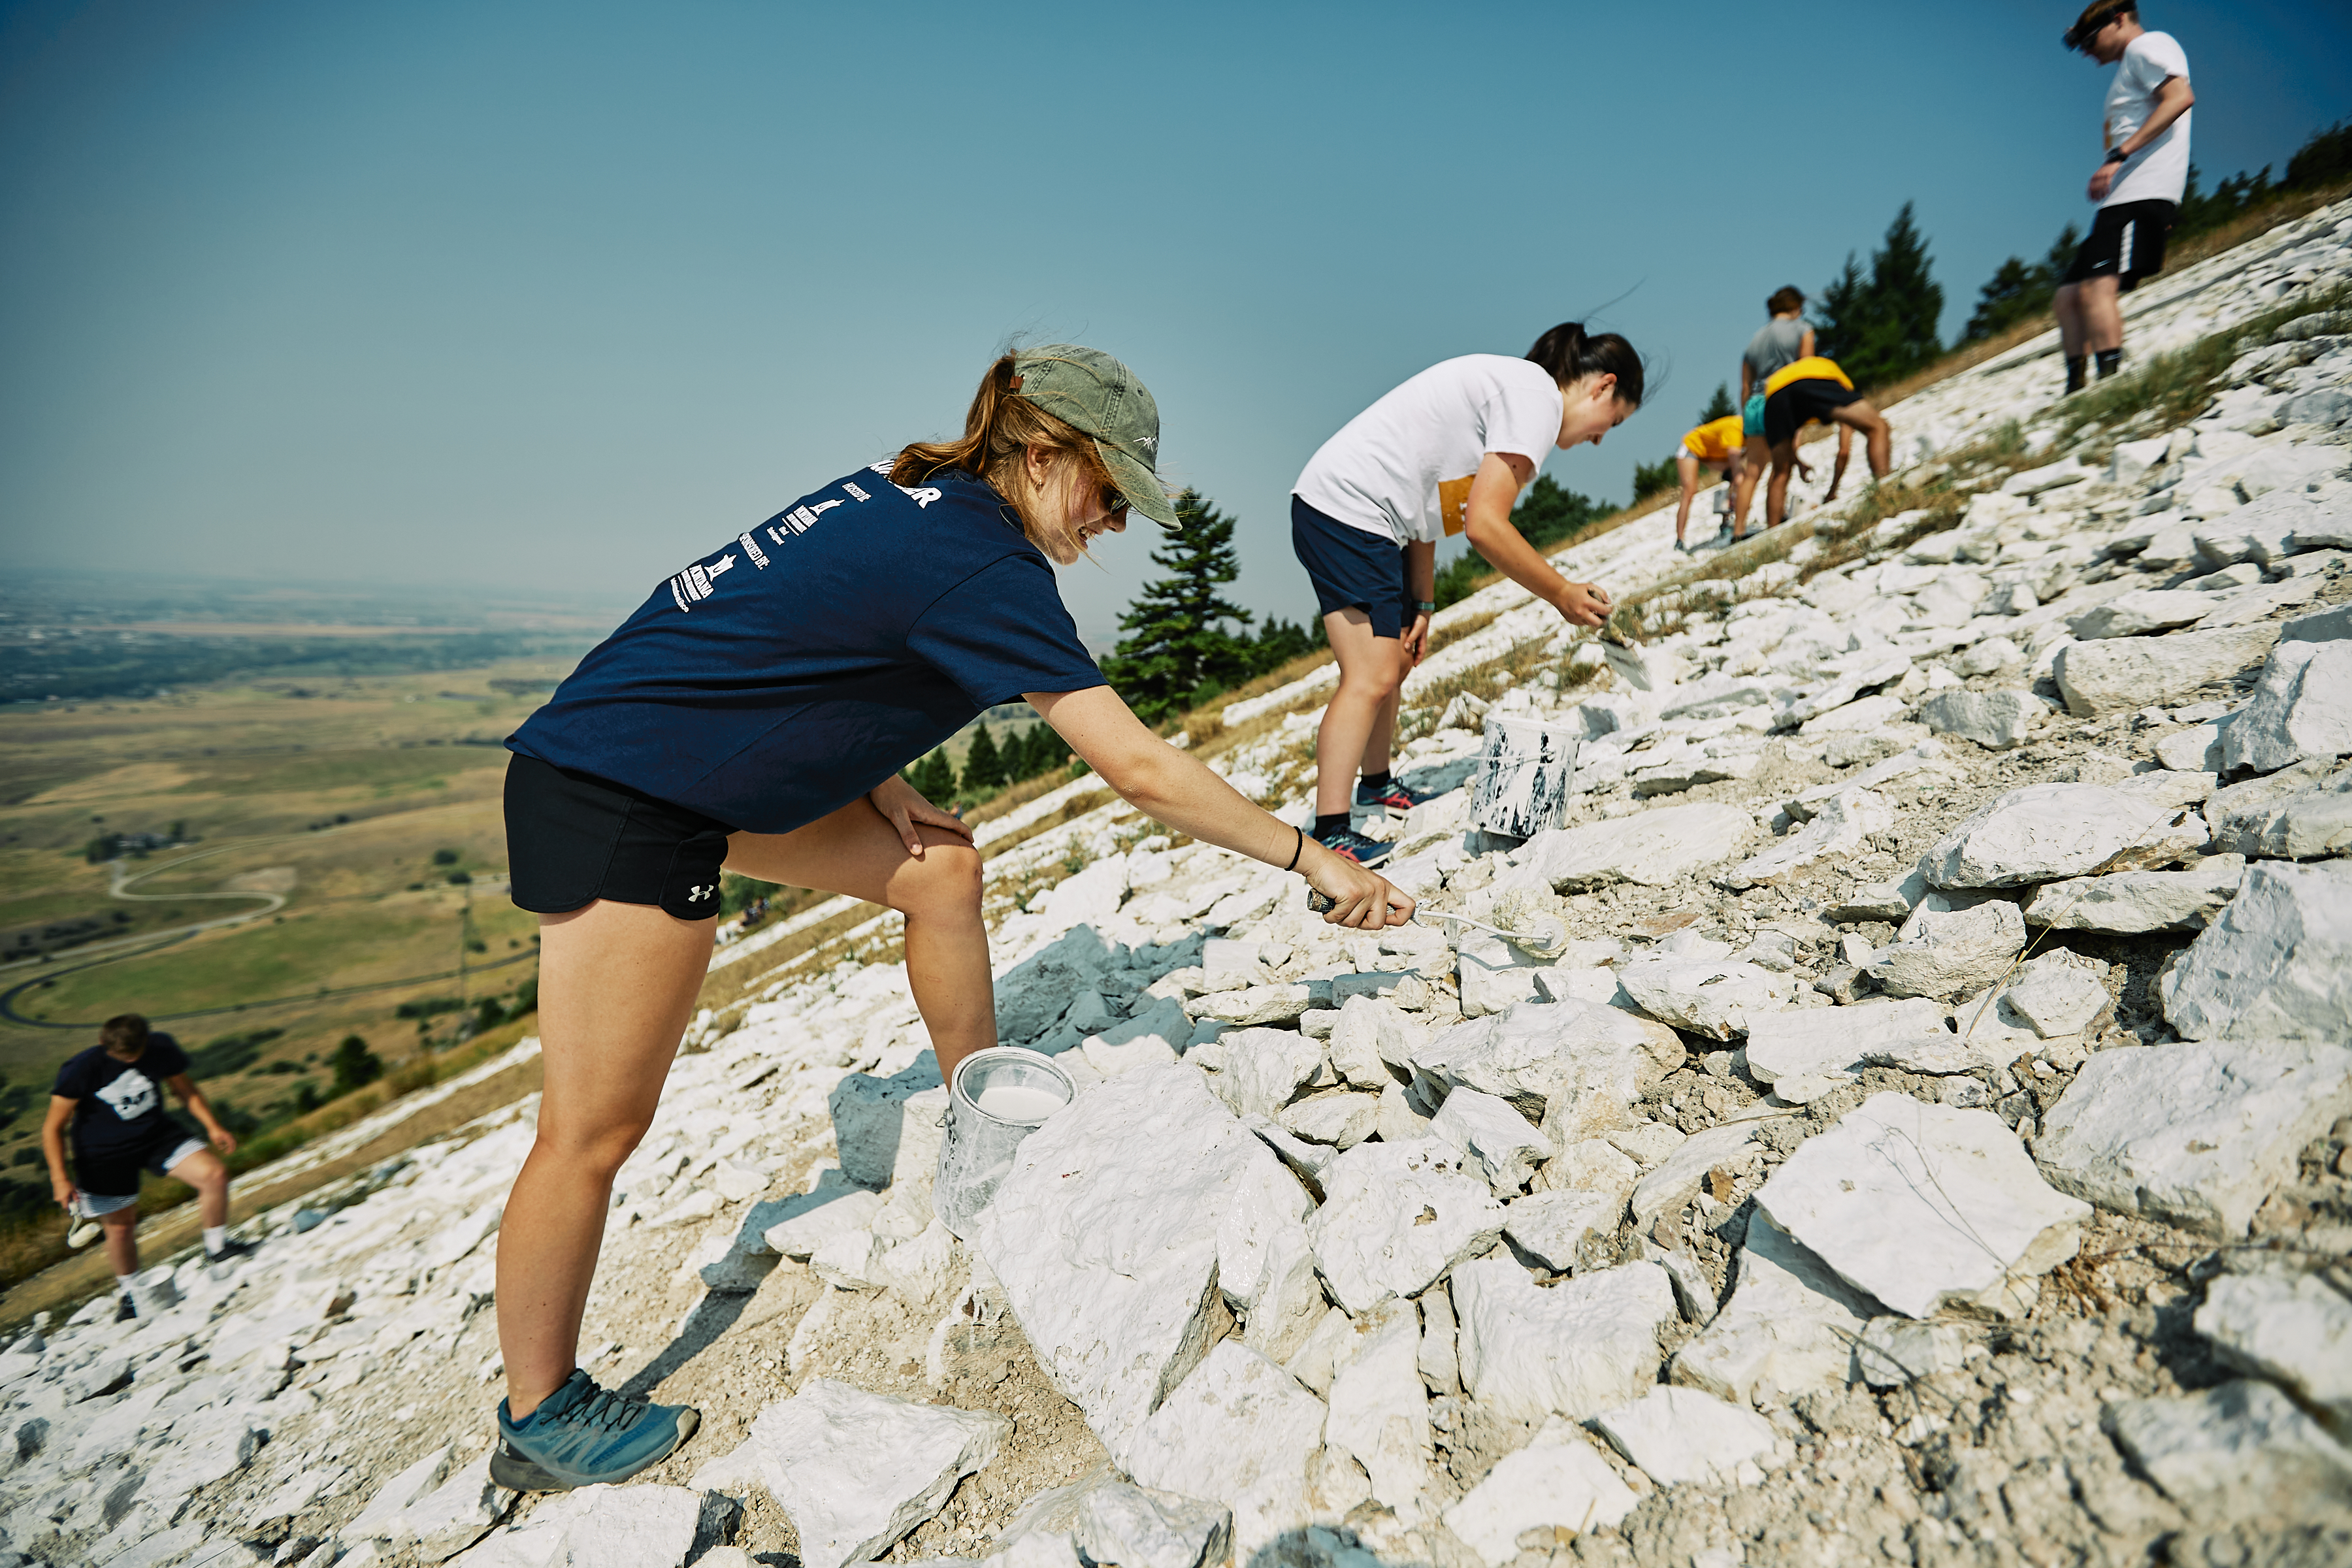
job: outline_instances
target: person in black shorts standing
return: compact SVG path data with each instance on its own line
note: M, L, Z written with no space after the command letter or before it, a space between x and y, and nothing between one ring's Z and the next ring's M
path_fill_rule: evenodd
M2101 380L2115 374L2120 363L2124 328L2119 297L2162 268L2165 247L2189 178L2193 98L2186 53L2170 35L2143 29L2135 0L2095 0L2064 36L2065 45L2102 65L2118 65L2105 100L2105 160L2088 181L2088 197L2099 206L2092 227L2056 291L2053 307L2064 350L2069 394L2084 388L2089 360L2095 357Z
M234 1152L236 1139L217 1121L208 1101L189 1075L190 1059L171 1036L152 1031L143 1016L126 1013L101 1026L100 1045L74 1056L59 1069L41 1137L56 1197L79 1220L94 1220L103 1230L107 1254L122 1292L118 1319L137 1315L131 1280L140 1271L135 1230L141 1173L147 1170L183 1182L197 1191L207 1258L227 1262L251 1252L250 1245L227 1238L229 1173L219 1155ZM168 1087L206 1130L199 1139L163 1108L162 1089ZM65 1140L69 1128L73 1142L72 1174L68 1172Z

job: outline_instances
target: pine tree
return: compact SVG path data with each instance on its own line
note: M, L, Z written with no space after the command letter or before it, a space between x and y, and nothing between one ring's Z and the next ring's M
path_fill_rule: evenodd
M929 800L936 804L951 800L956 794L958 783L954 768L942 748L918 761L906 773L907 780Z
M1322 623L1318 616L1301 626L1272 616L1264 622L1257 638L1251 646L1252 674L1263 674L1321 647L1326 640Z
M1678 468L1675 458L1670 456L1651 463L1635 463L1633 483L1633 504L1638 504L1650 495L1678 484Z
M1733 404L1726 383L1719 384L1698 416L1698 423L1703 426L1738 412Z
M1253 671L1247 629L1254 616L1218 594L1219 586L1237 580L1239 567L1233 539L1235 520L1189 489L1175 502L1180 529L1150 559L1172 575L1149 584L1120 620L1124 637L1101 668L1121 697L1147 723L1159 723L1182 709L1247 679Z
M1942 352L1937 330L1944 300L1942 287L1934 281L1926 241L1916 225L1913 204L1906 202L1886 232L1883 247L1873 254L1866 280L1851 253L1839 277L1816 300L1816 344L1818 353L1837 362L1858 388L1865 390L1895 382L1929 363Z
M2047 313L2062 275L2081 241L2079 232L2072 222L2066 225L2044 258L2032 264L2013 256L2003 262L1991 279L1981 288L1977 306L1963 333L1962 342L1972 342L1990 338L2023 321Z
M1003 757L985 723L977 726L974 737L966 753L961 779L962 788L967 795L1000 788L1006 781Z

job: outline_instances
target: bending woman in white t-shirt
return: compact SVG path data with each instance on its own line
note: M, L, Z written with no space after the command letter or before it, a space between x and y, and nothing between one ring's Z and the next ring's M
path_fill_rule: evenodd
M1347 424L1315 453L1293 489L1293 545L1312 579L1341 679L1318 729L1315 837L1334 851L1370 866L1390 848L1353 830L1352 808L1405 811L1424 797L1391 778L1391 751L1402 682L1427 651L1437 541L1462 533L1485 560L1578 626L1598 626L1612 609L1610 595L1597 585L1566 581L1510 521L1516 500L1550 449L1599 441L1639 405L1644 386L1643 363L1623 336L1587 334L1580 323L1565 323L1546 331L1523 359L1477 353L1443 362L1406 381Z

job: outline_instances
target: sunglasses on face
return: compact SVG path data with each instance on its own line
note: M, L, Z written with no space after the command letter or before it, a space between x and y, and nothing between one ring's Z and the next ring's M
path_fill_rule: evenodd
M1114 486L1106 488L1100 498L1100 504L1107 516L1117 517L1129 510L1130 503L1121 491Z

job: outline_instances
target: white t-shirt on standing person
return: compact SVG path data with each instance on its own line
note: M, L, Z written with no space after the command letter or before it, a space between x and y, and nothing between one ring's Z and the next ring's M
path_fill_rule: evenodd
M1528 360L1491 354L1472 354L1443 362L1409 379L1350 420L1316 452L1293 488L1309 506L1339 521L1392 540L1399 547L1464 532L1470 483L1488 453L1517 454L1538 467L1557 443L1563 414L1563 394L1548 371Z
M2128 44L2112 81L2105 106L2109 146L2116 146L2135 133L2155 111L2163 83L2172 76L2189 79L2189 68L2184 51L2169 34L2147 31ZM2191 109L2121 166L2102 207L2150 199L2179 204L2184 195L2190 158Z

